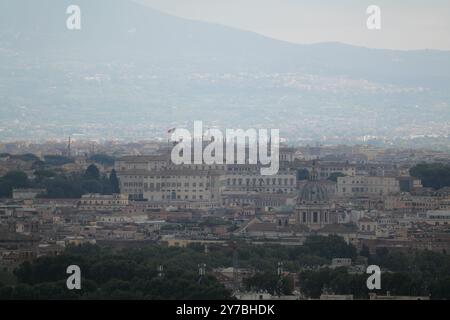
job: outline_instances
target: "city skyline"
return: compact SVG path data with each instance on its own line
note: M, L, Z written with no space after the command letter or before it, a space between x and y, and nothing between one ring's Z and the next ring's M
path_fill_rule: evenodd
M277 0L0 0L0 249L0 300L115 300L144 300L145 314L209 319L233 317L294 315L315 300L450 300L450 2L443 1ZM115 302L127 315L134 309ZM36 304L28 309L37 314Z

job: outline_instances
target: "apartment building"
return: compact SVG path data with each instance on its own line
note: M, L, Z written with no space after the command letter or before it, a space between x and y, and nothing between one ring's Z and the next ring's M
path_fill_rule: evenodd
M83 211L116 211L122 209L128 205L129 201L127 196L122 194L105 195L95 194L87 194L83 195L78 204L78 208Z
M225 165L188 164L176 165L171 162L169 155L157 155L155 156L129 156L121 158L116 162L115 167L119 180L120 189L122 194L133 200L146 200L154 202L179 202L183 201L208 202L220 202L220 187L219 178L221 173L225 172Z
M342 197L376 196L384 196L399 193L400 191L399 181L394 177L387 177L365 176L355 176L353 177L338 177L337 182L337 196Z
M327 179L333 174L337 173L342 174L346 176L355 176L356 174L356 165L351 164L347 163L333 162L320 162L316 168L316 169L318 173L318 178L321 179Z
M215 164L211 165L201 164L188 164L176 165L171 162L168 155L156 156L129 156L121 158L116 162L115 167L119 179L120 189L122 194L133 200L146 200L154 202L207 202L221 203L222 198L232 196L251 194L290 194L294 193L297 185L296 174L294 170L284 169L274 176L261 176L259 165Z
M407 212L425 212L429 210L435 210L440 208L440 200L438 197L428 196L416 196L408 194L397 195L389 196L384 199L385 209L388 210L395 210Z
M285 172L281 172L275 175L267 176L263 176L257 173L245 172L238 173L228 173L221 176L221 195L238 194L265 193L270 193L287 194L295 192L297 182L295 173Z
M318 179L321 180L325 180L329 178L334 174L340 174L346 176L356 176L357 165L346 162L340 162L322 161L320 162L316 160L310 161L301 161L297 160L289 166L298 170L307 170L310 175L314 169L317 173Z

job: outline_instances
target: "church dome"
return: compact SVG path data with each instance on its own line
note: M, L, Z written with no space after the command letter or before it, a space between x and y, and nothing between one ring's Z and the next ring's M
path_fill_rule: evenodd
M297 199L297 204L305 204L324 203L329 201L329 197L328 192L325 186L318 181L308 181L301 190L299 195Z
M310 173L308 182L302 188L296 202L298 206L299 205L310 204L321 204L329 202L329 196L328 191L325 185L318 180L318 173L316 169L316 161L313 161L312 172Z

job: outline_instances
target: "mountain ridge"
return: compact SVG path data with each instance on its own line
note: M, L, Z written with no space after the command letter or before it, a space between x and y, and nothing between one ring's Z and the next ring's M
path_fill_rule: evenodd
M0 138L65 136L78 131L91 135L128 136L134 129L141 132L158 127L170 128L200 119L215 125L253 127L278 127L291 136L303 136L313 139L324 136L403 135L413 126L420 127L419 133L447 133L450 119L450 53L435 50L409 51L374 49L338 43L293 44L254 33L211 23L175 17L126 0L5 0L0 3L0 87ZM82 11L82 30L69 32L66 27L66 9L69 4L79 4Z
M0 37L0 41L10 43L12 49L32 50L35 57L43 56L63 60L65 56L72 59L87 60L95 58L131 60L146 62L155 59L176 60L188 65L193 64L206 66L224 64L223 70L236 70L247 66L256 69L285 72L294 71L335 75L345 75L377 81L398 83L404 81L417 85L442 87L442 80L450 89L450 51L424 50L403 51L387 49L375 49L334 42L310 44L296 44L272 38L252 32L212 23L176 17L131 0L76 0L40 0L38 5L36 0L9 0L3 2ZM76 2L82 9L82 31L70 31L65 28L65 7ZM22 19L13 18L22 12ZM23 13L24 6L29 9ZM5 6L7 2L14 5Z

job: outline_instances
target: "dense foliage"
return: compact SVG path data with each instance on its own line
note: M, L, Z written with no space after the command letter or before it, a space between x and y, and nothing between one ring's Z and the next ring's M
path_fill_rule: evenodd
M410 175L417 178L421 178L423 186L432 188L437 189L450 186L450 165L442 164L438 163L428 164L422 163L424 164L419 164L410 169Z
M94 165L90 165L84 173L76 174L78 173L67 174L59 171L50 169L44 169L34 170L34 179L29 179L26 173L21 171L12 171L0 178L0 198L4 198L11 197L13 188L42 188L47 190L47 194L43 195L43 197L56 199L61 198L79 198L84 194L91 193L110 194L119 192L119 184L116 173L114 171L108 176L100 174L98 168Z
M233 250L231 245L222 245L210 246L206 254L203 246L193 245L186 248L172 248L155 245L123 250L116 250L89 245L78 247L70 247L61 256L40 258L31 263L23 263L14 273L18 283L14 285L0 285L0 299L14 298L45 299L59 298L106 299L215 299L230 298L230 294L211 274L213 268L233 266ZM319 266L330 262L328 249L318 248L320 242L323 247L330 245L336 250L336 256L351 256L354 250L352 246L346 245L342 238L334 237L315 237L302 246L256 245L241 243L237 244L240 267L252 269L257 274L245 282L244 286L248 289L280 294L290 294L293 289L293 278L279 278L276 274L278 262L283 262L285 271L296 271L305 266ZM80 266L82 273L82 291L68 291L65 286L66 268L74 264ZM199 282L198 265L207 263L206 277ZM157 269L159 265L164 265L164 276L159 278Z
M182 299L224 299L231 298L231 294L213 275L213 268L233 266L233 245L210 245L206 253L204 246L192 245L186 248L174 248L157 245L149 245L137 248L116 249L87 245L78 247L69 247L64 254L56 257L42 257L31 263L24 263L14 271L15 283L4 272L0 278L0 299ZM307 298L319 298L322 293L351 294L360 299L367 299L369 294L366 284L369 275L363 272L350 272L345 268L331 269L328 265L334 257L348 257L355 258L355 247L346 244L342 238L331 236L327 237L315 236L308 239L302 246L260 245L237 243L239 267L248 268L254 271L254 275L244 280L242 289L282 295L291 294L294 288L293 272L298 274L297 280L302 294ZM385 294L389 291L393 295L429 296L434 299L450 299L450 256L444 254L427 251L394 252L381 249L372 255L368 254L368 263L378 265L382 269L381 290L375 290L376 294ZM74 264L80 266L82 273L82 290L70 291L66 289L66 267ZM292 273L286 276L277 276L277 267L279 262L283 262L283 270ZM206 263L206 276L200 278L198 271L199 265ZM158 275L158 266L163 266L163 276Z
M328 180L335 182L337 182L338 178L341 177L345 177L346 175L340 172L333 172L333 174L332 172L328 178Z
M289 276L280 276L274 272L265 272L263 273L258 273L251 277L244 279L245 289L253 291L264 291L272 294L281 295L290 295L293 293L294 285L294 281L293 277Z
M90 299L200 299L204 298L215 299L225 299L230 297L229 293L220 285L214 277L207 275L200 281L197 271L197 263L204 262L205 258L202 253L196 250L171 249L154 246L139 249L125 250L116 252L89 245L69 248L64 255L37 259L34 263L25 263L15 270L15 275L18 283L13 286L0 286L0 299ZM74 264L80 266L82 274L82 290L69 291L66 287L66 267ZM164 264L164 273L162 277L158 276L157 267ZM191 259L186 259L187 253Z
M115 162L115 158L111 156L103 154L96 154L91 156L90 155L89 160L90 160L103 165L108 166L113 166Z
M381 285L381 290L374 290L378 294L385 294L388 292L392 295L419 296L431 296L432 299L450 299L450 256L444 254L427 251L412 251L408 253L400 252L389 252L386 250L378 250L376 254L369 257L369 264L379 265L382 270ZM299 275L300 286L303 293L307 296L313 298L319 298L323 291L332 292L338 294L353 294L356 298L360 298L364 299L368 298L369 291L366 286L367 274L349 273L343 268L333 269L325 268L318 270L310 270L302 271Z
M0 278L0 299L195 299L224 299L231 298L231 293L223 287L213 275L212 268L233 266L234 245L228 245L209 245L207 252L202 245L192 245L185 248L176 248L159 245L149 245L139 248L130 248L123 250L88 245L67 248L63 255L55 257L42 257L31 263L24 263L14 271L15 283L3 272ZM293 293L295 279L291 276L277 276L277 263L282 262L284 271L298 274L298 284L303 295L307 298L319 298L322 293L351 294L358 299L367 299L369 294L366 284L369 275L363 272L350 272L345 268L333 269L329 267L332 258L357 258L356 249L337 236L313 236L308 238L302 246L258 245L240 242L236 243L239 267L254 270L254 275L244 280L242 289L256 291L265 291L273 294L284 295ZM429 296L434 299L450 299L450 256L429 251L393 252L381 248L371 255L365 247L360 253L368 258L368 263L380 266L382 271L381 290L376 290L377 295L389 292L394 295ZM66 267L74 264L80 266L82 273L82 291L70 291L66 289ZM206 274L202 279L197 272L200 264L207 264ZM157 272L159 265L164 267L162 278Z

